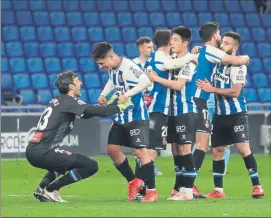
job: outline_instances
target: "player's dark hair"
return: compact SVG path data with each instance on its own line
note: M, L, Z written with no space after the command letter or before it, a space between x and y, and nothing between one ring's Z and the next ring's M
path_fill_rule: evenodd
M112 44L111 44L107 42L102 42L95 44L91 55L94 60L102 59L106 57L108 53L108 52L112 50Z
M157 48L164 46L167 46L169 44L171 37L171 31L166 29L164 30L158 30L154 33L153 40Z
M69 84L73 84L74 80L77 76L74 72L70 71L66 71L68 72L63 72L59 74L55 83L56 86L61 94L67 94L69 92L70 88L69 89Z
M203 41L206 42L210 41L214 34L218 31L219 27L219 24L216 22L208 22L204 23L204 24L200 26L199 33L200 36Z
M141 37L137 39L136 42L136 46L138 47L144 44L145 43L150 43L152 40L148 37Z
M179 26L179 27L174 28L171 30L172 34L174 33L180 36L181 37L183 41L188 41L190 43L192 38L192 34L190 29L187 27L183 26Z
M231 32L228 32L224 33L223 37L228 36L226 37L230 37L234 39L238 47L241 45L241 38L239 33L230 31Z

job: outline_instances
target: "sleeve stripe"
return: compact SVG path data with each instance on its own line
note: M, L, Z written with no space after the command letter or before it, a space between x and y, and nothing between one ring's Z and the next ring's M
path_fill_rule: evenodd
M127 83L134 84L138 84L138 83L133 81L127 80L126 81Z
M155 64L164 64L164 63L159 61L155 61Z
M222 59L208 52L206 52L206 55L208 55L219 60L220 60Z

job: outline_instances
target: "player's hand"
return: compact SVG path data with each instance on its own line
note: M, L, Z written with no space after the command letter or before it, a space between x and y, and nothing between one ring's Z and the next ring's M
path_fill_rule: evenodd
M118 103L119 104L121 104L129 100L129 98L123 95L122 95L120 96L119 96L118 100L119 98Z
M106 104L107 102L107 100L105 96L101 95L98 99L98 101L97 99L98 104Z
M199 53L199 52L202 47L203 46L195 46L191 51L192 54L196 54Z
M205 79L205 81L199 80L197 80L197 84L198 88L199 88L204 91L208 93L210 93L214 92L214 88L209 81Z
M148 78L153 82L156 82L159 77L157 73L154 71L149 71L147 74Z
M128 110L132 109L133 108L133 104L130 98L127 98L127 101L124 102L117 105L121 111Z

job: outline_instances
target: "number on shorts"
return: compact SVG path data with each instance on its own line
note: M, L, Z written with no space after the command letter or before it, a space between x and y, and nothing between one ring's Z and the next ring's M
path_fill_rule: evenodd
M209 117L208 110L204 109L202 111L204 120L209 120Z
M43 130L47 127L48 123L48 120L52 113L52 107L47 107L49 108L46 108L42 114L38 123L37 128L39 130Z
M168 128L166 126L162 126L162 137L167 137L167 132Z

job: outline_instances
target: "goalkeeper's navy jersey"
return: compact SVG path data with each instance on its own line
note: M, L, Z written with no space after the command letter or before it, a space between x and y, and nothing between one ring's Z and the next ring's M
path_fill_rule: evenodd
M211 78L213 70L216 64L220 62L223 57L223 56L227 54L223 51L215 47L208 45L206 45L201 48L198 59L198 64L195 71L195 75L197 79L204 80L206 79L211 82ZM198 88L197 89L195 97L201 98L205 100L206 102L209 98L210 94Z
M227 89L231 88L234 84L241 84L245 85L246 81L247 69L248 68L244 65L237 67L230 66L225 66L221 64L216 64L218 65L214 68L213 77L213 82L215 87L220 88ZM235 97L228 97L220 95L215 94L216 105L215 114L220 115L229 115L241 112L247 112L246 101L242 90L240 94L237 98Z
M170 95L170 89L158 83L154 82L151 90L149 93L152 99L151 102L148 107L148 111L151 112L159 112L168 115L169 111ZM152 70L156 72L159 76L165 79L170 79L171 75L169 71L164 68L164 62L169 59L171 59L170 55L167 54L161 51L155 51L157 52L152 52L145 65L146 72L152 69Z
M113 70L113 69L109 71L109 79L113 82L116 91L118 95L122 95L129 90L135 87L141 79L147 79L145 74L132 60L125 58L127 57L122 57L121 63L117 69ZM135 120L149 120L149 117L147 109L144 103L144 98L142 92L141 92L131 97L131 101L132 101L134 105L133 109L124 111L116 115L114 115L114 119L117 123L121 124L125 124L131 122Z

